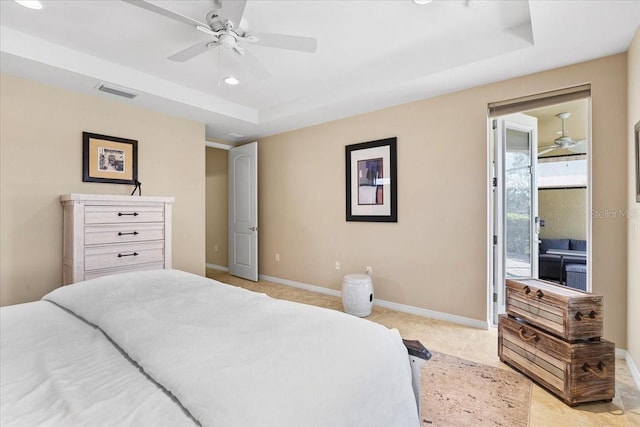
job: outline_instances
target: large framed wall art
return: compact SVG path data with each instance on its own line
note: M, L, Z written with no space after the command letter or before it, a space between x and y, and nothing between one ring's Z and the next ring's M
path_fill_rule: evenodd
M397 137L390 138L349 145L345 147L346 161L346 221L389 222L397 222Z
M640 203L640 121L635 124L634 128L635 142L635 167L636 171L635 175L636 185L636 202Z

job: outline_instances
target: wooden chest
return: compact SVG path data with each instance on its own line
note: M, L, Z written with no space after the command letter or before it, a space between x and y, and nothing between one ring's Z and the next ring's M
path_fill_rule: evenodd
M603 297L541 280L530 279L528 280L506 280L506 311L511 315L526 321L564 339L572 342L581 339L598 338L603 335Z
M540 329L506 315L500 315L498 331L498 352L500 360L520 371L560 398L570 406L580 403L601 400L611 400L615 393L615 351L614 344L603 339L598 341L588 340L571 343L553 336Z

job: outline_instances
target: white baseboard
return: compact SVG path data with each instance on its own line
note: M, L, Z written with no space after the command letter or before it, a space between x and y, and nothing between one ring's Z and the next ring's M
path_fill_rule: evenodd
M425 317L446 321L478 329L488 329L488 322L440 312L379 299L375 298L374 305L406 313L419 315ZM263 280L325 294L337 297L341 297L341 292L337 290L327 288L275 277L260 274L259 278Z
M315 292L329 295L337 297L341 297L341 292L337 290L327 288L294 281L261 274L259 275L259 279L289 286L307 290Z
M630 354L624 349L619 348L615 348L615 358L625 360L628 368L633 379L637 389L640 390L640 372L637 366L633 360Z
M210 263L206 263L206 268L213 269L221 271L227 272L229 271L228 267L226 267Z
M627 366L635 383L637 389L640 390L640 371L631 356L627 351L625 359L627 363Z

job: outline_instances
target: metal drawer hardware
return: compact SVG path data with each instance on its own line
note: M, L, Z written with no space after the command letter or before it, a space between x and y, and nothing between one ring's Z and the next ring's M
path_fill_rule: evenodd
M135 235L133 236L140 234L136 231L132 231L134 232L118 232L118 236L129 235Z
M140 215L136 212L130 213L126 213L120 212L119 211L118 216L137 216Z
M578 311L575 316L575 319L579 321L585 316L579 311ZM589 314L588 317L592 319L595 319L597 315L597 313L596 312L592 310Z
M519 337L525 341L529 341L534 340L538 341L539 339L539 337L534 333L529 336L530 337L525 336L525 331L524 327L521 327L519 330Z
M137 256L140 255L136 252L135 252L128 254L124 254L120 253L116 256L118 256L118 258L125 257L133 256Z
M544 294L539 288L536 292L536 295L538 299L539 299L543 298ZM524 293L527 295L531 293L531 288L528 286L524 286L523 289Z

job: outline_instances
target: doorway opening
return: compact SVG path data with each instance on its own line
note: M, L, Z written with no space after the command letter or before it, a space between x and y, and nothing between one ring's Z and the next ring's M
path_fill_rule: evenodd
M510 279L523 279L538 278L585 291L590 291L590 269L591 223L589 214L591 201L590 176L590 88L583 86L573 91L565 90L560 93L492 105L489 109L490 125L489 151L491 178L489 184L489 237L489 319L495 326L499 314L505 313L505 280Z

